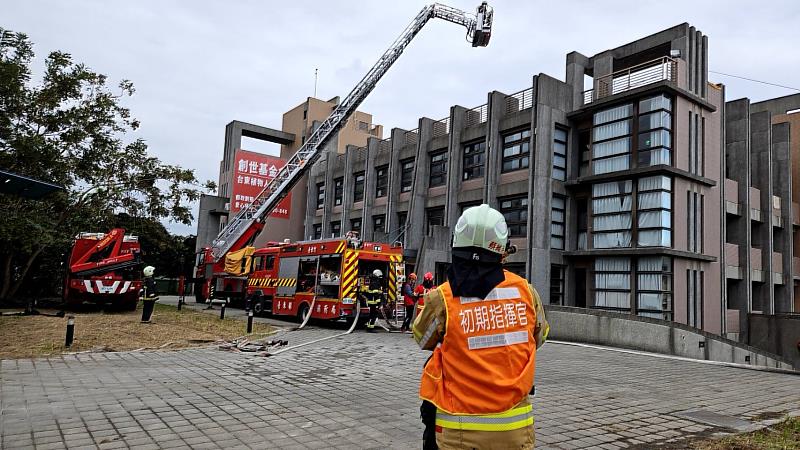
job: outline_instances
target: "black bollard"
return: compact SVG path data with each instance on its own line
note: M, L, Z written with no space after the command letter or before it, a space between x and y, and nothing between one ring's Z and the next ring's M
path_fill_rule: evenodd
M74 336L74 328L75 316L69 315L67 322L67 327L65 341L65 347L70 348L73 342Z
M177 310L180 311L182 309L183 297L184 296L179 296L177 306Z
M254 314L252 310L248 310L247 327L247 334L251 334L252 333L253 321Z
M222 302L220 313L220 319L224 319L225 315L226 304L227 302L223 303Z

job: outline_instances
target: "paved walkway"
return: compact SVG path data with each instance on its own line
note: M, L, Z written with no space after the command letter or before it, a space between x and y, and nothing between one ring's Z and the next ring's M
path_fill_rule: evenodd
M0 448L225 448L341 448L400 449L419 448L421 427L418 417L417 388L421 367L428 353L419 351L408 335L355 333L266 357L220 351L215 348L174 351L79 354L47 359L5 360L0 363ZM761 420L792 412L800 415L800 376L763 372L553 343L548 343L539 354L536 399L537 448L647 448L686 437L733 429L745 429ZM343 332L339 329L314 328L280 334L293 345Z

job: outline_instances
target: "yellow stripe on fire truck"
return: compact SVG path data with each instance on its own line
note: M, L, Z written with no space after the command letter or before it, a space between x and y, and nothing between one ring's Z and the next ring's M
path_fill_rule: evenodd
M248 281L249 286L261 287L294 286L296 285L296 278L253 278Z
M346 245L346 242L344 241L342 241L337 248L335 253L342 253Z
M355 298L355 282L357 278L358 256L360 252L354 251L345 251L345 258L342 273L342 297Z

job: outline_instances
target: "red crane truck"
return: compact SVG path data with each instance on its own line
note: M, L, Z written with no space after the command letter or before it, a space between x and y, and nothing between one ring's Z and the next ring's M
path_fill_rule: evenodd
M142 287L141 272L141 249L137 236L125 235L125 229L116 228L106 233L96 233L82 232L76 236L65 266L63 297L64 302L70 306L87 302L111 305L122 309L135 310L137 305L139 291Z

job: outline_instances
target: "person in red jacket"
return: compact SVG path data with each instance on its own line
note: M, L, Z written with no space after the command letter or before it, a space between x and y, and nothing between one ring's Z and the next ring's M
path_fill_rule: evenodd
M424 295L436 287L433 282L433 274L430 272L426 272L424 276L423 283L415 288L414 293L417 300L417 314L419 314L424 307Z
M411 273L406 281L402 284L402 292L405 309L405 317L401 327L401 332L410 331L410 325L414 315L414 307L416 300L414 293L414 288L416 283L417 277L415 273Z

